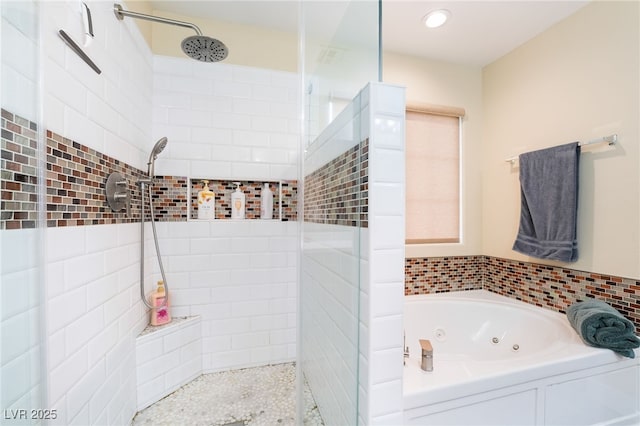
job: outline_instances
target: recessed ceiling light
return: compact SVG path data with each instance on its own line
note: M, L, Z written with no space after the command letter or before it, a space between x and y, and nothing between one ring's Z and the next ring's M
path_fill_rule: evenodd
M423 19L424 25L428 28L437 28L445 24L451 15L450 11L443 9L437 9L439 10L434 10L428 13Z

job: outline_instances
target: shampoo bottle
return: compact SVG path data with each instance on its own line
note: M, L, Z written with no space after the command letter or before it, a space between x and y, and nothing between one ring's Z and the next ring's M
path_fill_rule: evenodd
M215 194L208 186L209 180L203 180L203 186L202 190L198 192L197 203L198 201L198 219L215 219Z
M233 182L236 186L235 192L232 193L231 198L232 211L231 218L234 219L245 219L245 195L240 189L240 182Z
M261 189L260 202L260 219L272 219L273 215L273 193L270 188L269 183L265 182L263 188Z
M165 292L164 283L161 279L157 284L157 291L152 292L150 300L152 308L151 311L151 319L150 324L156 326L166 324L171 321L171 316L169 310L169 302Z

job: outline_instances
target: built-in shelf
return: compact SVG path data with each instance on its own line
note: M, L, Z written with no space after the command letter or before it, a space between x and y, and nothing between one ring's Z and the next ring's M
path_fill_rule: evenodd
M156 326L148 324L143 331L138 335L138 338L154 333L159 332L166 331L172 328L177 327L181 327L182 323L195 320L200 317L173 317L170 323Z
M203 187L203 181L208 180L208 186L215 194L215 219L210 220L231 220L238 221L245 220L282 221L295 220L296 190L296 181L244 180L239 180L199 177L197 178L189 178L188 186L189 192L189 207L188 220L204 220L197 218L197 194ZM265 182L269 184L274 195L273 202L273 219L260 219L260 199L261 189ZM231 196L236 188L235 182L240 182L241 191L245 194L245 219L231 219Z

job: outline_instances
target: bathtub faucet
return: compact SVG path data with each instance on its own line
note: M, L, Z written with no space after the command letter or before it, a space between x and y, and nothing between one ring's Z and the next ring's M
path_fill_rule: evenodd
M406 346L406 334L405 332L403 339L404 355L404 359L403 364L406 365L406 359L410 357L409 348L410 347Z
M421 370L429 372L433 371L433 348L430 341L423 339L418 339L421 347Z

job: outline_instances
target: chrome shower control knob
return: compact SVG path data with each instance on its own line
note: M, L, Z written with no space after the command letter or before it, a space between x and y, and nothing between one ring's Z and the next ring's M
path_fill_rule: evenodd
M109 175L105 184L106 198L107 203L113 212L119 212L123 210L127 210L127 216L129 217L130 194L126 186L127 181L119 172L114 172Z
M495 337L493 337L492 340L491 340L493 344L498 344L500 342L499 338Z
M518 344L514 344L512 347L513 351L517 351L519 350L519 346Z

